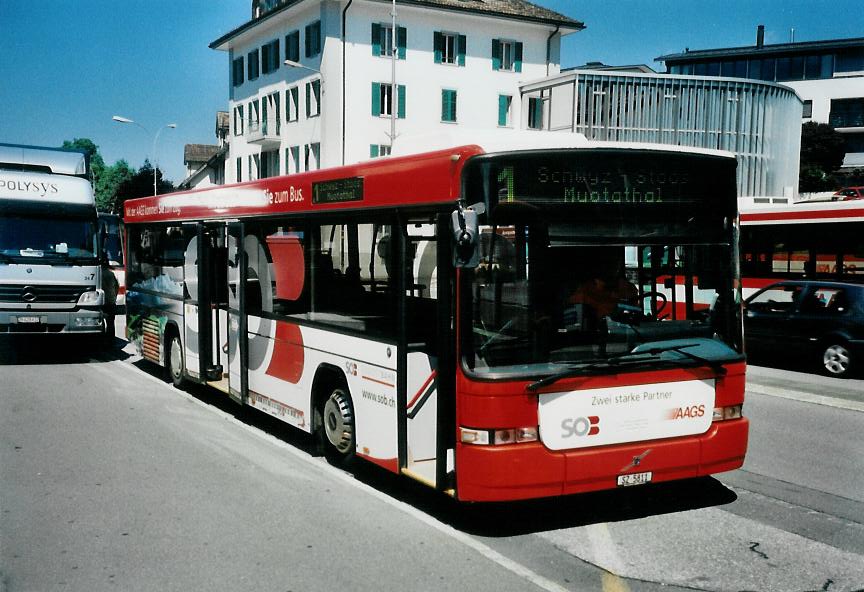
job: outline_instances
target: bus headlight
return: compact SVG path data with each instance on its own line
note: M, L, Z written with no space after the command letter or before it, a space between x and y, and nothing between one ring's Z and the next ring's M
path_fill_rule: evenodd
M538 440L538 430L536 426L505 429L476 429L460 427L460 441L465 444L484 445L502 445L529 442L534 442Z
M104 292L100 289L84 292L79 298L77 303L79 306L94 307L102 306L104 303Z

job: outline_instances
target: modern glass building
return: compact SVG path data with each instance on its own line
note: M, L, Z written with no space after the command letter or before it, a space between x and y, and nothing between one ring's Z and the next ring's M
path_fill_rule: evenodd
M530 129L578 132L594 140L624 142L646 142L730 151L738 157L738 195L745 205L792 203L797 195L802 103L794 91L775 83L734 78L583 70L575 70L522 86L524 126Z
M756 44L752 46L698 50L660 56L655 61L664 62L668 73L675 74L748 78L780 83L795 90L803 102L802 120L829 124L844 136L848 150L842 168L849 170L864 168L864 38L854 38L769 44L764 44L764 29L761 25L757 30Z

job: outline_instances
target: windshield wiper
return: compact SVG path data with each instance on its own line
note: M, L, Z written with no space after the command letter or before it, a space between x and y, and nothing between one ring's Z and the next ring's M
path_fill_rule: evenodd
M637 351L627 352L604 358L591 359L571 366L561 372L540 379L528 385L525 389L532 392L565 378L593 373L599 370L607 370L613 368L649 363L661 366L680 366L681 360L655 358L660 354L667 351L674 351L695 362L708 365L719 374L725 374L726 370L721 361L708 359L684 350L701 345L697 343L685 343L681 344L651 347Z
M703 357L684 350L682 349L686 347L691 347L697 344L686 344L684 345L666 347L666 351L674 351L694 361L707 365L721 376L727 374L727 369L723 365L723 361L719 360L714 360Z

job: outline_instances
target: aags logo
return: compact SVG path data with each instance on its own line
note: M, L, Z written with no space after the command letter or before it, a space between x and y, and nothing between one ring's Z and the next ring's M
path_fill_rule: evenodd
M566 418L561 422L562 432L562 438L569 438L575 436L579 437L588 436L593 436L599 434L599 416L587 416L589 417Z
M686 419L690 418L694 419L703 417L705 414L705 404L697 405L686 407L673 408L669 414L669 419L673 420Z

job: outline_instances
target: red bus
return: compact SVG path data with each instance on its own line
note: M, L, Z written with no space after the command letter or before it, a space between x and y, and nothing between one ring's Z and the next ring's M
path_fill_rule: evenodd
M781 208L749 209L741 212L741 264L745 296L774 282L786 279L816 279L859 283L864 282L864 202L851 200L842 202L805 202Z
M748 420L742 416L745 364L742 352L735 159L723 153L677 151L673 148L593 144L574 136L532 134L533 142L505 147L468 145L288 176L127 201L124 208L127 239L127 335L144 358L166 367L173 383L200 382L313 435L324 455L341 466L362 458L465 501L510 500L554 496L707 475L741 467L747 446Z

